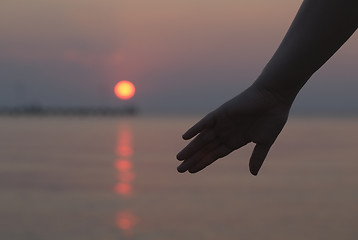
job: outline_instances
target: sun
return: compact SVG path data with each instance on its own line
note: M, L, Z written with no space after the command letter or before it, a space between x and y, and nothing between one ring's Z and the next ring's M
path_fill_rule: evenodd
M117 83L114 88L114 92L117 97L123 100L127 100L133 97L135 93L135 89L134 85L130 81L124 80Z

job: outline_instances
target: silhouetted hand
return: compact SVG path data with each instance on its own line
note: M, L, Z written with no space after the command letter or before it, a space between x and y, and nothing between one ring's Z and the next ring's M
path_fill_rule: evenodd
M254 86L252 86L240 94L207 115L186 132L183 136L184 141L197 136L177 155L177 159L183 161L178 168L178 171L182 173L188 170L191 173L195 173L203 169L218 159L223 157L235 150L251 142L257 143L250 159L250 171L253 175L257 175L272 145L284 126L288 117L291 104L286 104L282 103L272 94L265 90L259 89Z
M358 17L357 13L358 5L358 0L328 0L324 1L304 0L294 20L276 52L267 64L254 84L242 93L206 116L186 132L182 137L186 140L196 137L177 155L178 160L183 160L182 164L178 168L179 173L187 171L193 173L198 172L218 159L251 142L257 143L250 159L250 172L256 176L272 145L286 123L291 105L300 90L310 78L347 40L356 30L358 26Z

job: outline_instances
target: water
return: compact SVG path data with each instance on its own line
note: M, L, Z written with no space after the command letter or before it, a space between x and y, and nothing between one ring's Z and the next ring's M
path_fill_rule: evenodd
M11 118L1 117L0 125L0 239L24 240L39 239L63 240L120 239L156 240L227 239L356 239L358 235L358 133L358 118L292 118L274 146L259 176L255 178L249 174L247 164L253 145L248 146L211 166L207 170L195 175L177 173L175 155L185 144L180 138L181 134L199 118L193 117L81 118Z

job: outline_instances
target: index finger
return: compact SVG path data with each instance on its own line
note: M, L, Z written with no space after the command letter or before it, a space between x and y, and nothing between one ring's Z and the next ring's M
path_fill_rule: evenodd
M203 118L188 130L182 136L184 140L188 140L192 138L198 134L205 129L209 127L214 123L213 115L214 114L210 113Z
M215 135L213 131L204 130L193 140L183 149L177 154L177 158L178 160L182 160L186 159L192 155L197 152L209 143L215 140Z

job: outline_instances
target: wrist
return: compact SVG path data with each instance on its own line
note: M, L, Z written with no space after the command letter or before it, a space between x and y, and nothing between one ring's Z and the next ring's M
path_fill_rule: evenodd
M291 106L300 90L304 84L307 80L290 79L288 78L276 76L271 76L268 74L261 74L257 79L252 85L263 93L271 96L278 102L285 105Z

